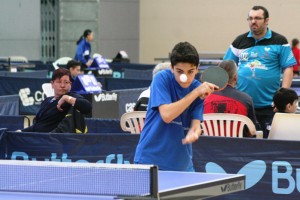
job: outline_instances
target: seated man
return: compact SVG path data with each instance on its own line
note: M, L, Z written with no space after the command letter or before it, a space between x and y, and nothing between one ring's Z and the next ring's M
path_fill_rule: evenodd
M257 129L261 129L256 119L252 98L247 94L236 89L235 88L237 81L237 66L233 60L223 60L218 66L222 68L228 73L229 78L228 83L225 89L221 91L217 91L207 97L204 102L204 114L211 113L227 113L244 115L252 120ZM246 131L243 137L252 137Z
M53 72L51 83L54 90L54 96L48 97L42 102L41 107L37 114L36 113L35 119L33 125L21 130L23 132L50 132L57 128L59 124L65 117L72 105L76 109L82 114L87 114L91 112L92 107L90 102L81 96L74 93L70 93L72 81L71 75L68 69L63 68L59 68Z
M150 86L149 88L141 93L138 99L134 108L134 111L147 111L148 103L150 95ZM168 62L166 63L160 63L155 66L152 73L153 77L160 71L165 69L170 68L170 63Z

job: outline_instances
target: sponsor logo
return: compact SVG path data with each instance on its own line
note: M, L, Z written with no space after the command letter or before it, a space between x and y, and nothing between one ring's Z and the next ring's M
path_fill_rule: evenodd
M21 88L19 91L19 96L23 106L27 106L38 105L45 99L46 95L45 96L44 92L38 91L36 91L32 97L30 88Z
M131 163L127 160L124 160L123 155L124 154L108 154L105 159L96 161L96 163L110 163L125 164L129 164ZM89 161L82 159L74 161L74 160L68 158L68 154L67 153L63 153L60 158L57 154L58 153L51 153L51 155L49 158L45 158L44 161L64 162L81 162L88 163ZM20 152L14 151L11 156L11 160L27 160L36 161L37 159L31 156L24 152Z
M101 75L112 75L113 73L114 72L110 69L100 69L99 71L98 69L98 74ZM106 68L101 65L100 66L100 67L101 68Z
M266 175L270 175L272 177L265 177L272 185L272 192L275 194L287 195L292 193L296 191L300 192L300 169L293 169L293 166L289 162L285 161L276 161L272 162L272 166L269 173L267 173L267 167L265 161L261 160L257 160L250 162L243 166L236 174L245 174L245 189L248 189L254 186ZM206 173L226 173L226 171L219 165L213 162L208 162L205 167ZM225 192L239 186L231 185L227 186L225 185L220 189Z
M94 100L97 102L112 101L117 101L118 95L115 93L102 93L98 95L94 95Z
M246 189L250 188L259 182L265 173L266 171L266 164L264 161L260 160L256 160L247 164L240 169L237 173L238 174L244 174L246 178L245 181L245 187ZM222 167L215 163L211 162L210 162L206 164L205 168L207 173L226 173L226 172Z
M226 184L223 186L221 186L221 192L223 193L227 192L225 193L230 192L239 191L243 189L242 185L243 185L239 180L238 182L230 183L231 184Z
M137 104L135 103L126 103L125 106L125 111L128 112L133 112L134 110L134 106Z
M240 61L248 61L248 53L246 52L244 52L240 54Z

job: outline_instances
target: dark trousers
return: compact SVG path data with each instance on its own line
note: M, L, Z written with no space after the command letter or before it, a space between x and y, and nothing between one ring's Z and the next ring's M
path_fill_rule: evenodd
M268 138L269 130L267 130L267 126L269 125L273 118L275 113L274 112L272 107L270 106L271 107L259 108L255 108L255 114L258 122L259 122L261 129L263 132L263 138Z

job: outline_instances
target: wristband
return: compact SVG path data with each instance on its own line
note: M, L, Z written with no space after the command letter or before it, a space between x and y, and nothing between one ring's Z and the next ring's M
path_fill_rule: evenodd
M68 103L72 105L73 107L74 105L75 104L71 104L70 101L72 98L70 95L68 98Z

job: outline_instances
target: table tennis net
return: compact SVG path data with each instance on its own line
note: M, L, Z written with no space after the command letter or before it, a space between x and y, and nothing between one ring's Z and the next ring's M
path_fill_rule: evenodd
M108 167L104 164L88 163L59 163L39 161L17 161L19 162L0 161L0 191L22 192L45 193L79 194L92 195L126 196L145 196L150 195L152 190L151 178L153 168L132 168L133 165L126 165L126 167L115 164Z

